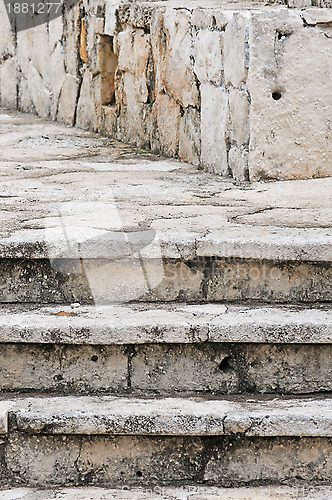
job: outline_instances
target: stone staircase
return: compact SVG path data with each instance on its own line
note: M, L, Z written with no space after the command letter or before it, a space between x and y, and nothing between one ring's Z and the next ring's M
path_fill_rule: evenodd
M1 285L0 290L0 389L0 478L2 488L19 488L3 492L4 498L59 498L26 488L83 486L143 488L137 494L156 488L149 498L163 497L158 488L206 487L198 498L251 498L280 497L275 485L291 486L319 498L331 494L320 488L331 483L332 468L331 283L331 178L283 182L236 185L232 180L221 180L188 164L161 158L91 133L47 122L3 109L0 119L2 213L0 240ZM187 498L183 490L168 491L164 498ZM293 490L281 490L280 498L295 498ZM81 489L62 493L80 499ZM93 487L84 498L100 498ZM220 487L235 488L227 493ZM105 498L114 498L110 489Z

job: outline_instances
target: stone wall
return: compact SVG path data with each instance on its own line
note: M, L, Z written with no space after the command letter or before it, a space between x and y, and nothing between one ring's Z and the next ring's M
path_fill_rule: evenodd
M210 172L243 180L311 178L332 175L332 159L330 118L332 41L332 11L326 8L288 9L282 6L261 7L262 4L213 4L199 8L187 2L185 8L167 2L114 4L83 0L51 22L16 34L11 32L5 13L1 11L0 50L0 87L1 105L35 113L42 117L106 133L117 139L201 166ZM312 0L302 0L296 5L291 1L288 6L306 6ZM330 6L322 2L320 6Z

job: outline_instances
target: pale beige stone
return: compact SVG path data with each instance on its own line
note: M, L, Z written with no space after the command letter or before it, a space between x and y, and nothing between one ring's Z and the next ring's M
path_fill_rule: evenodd
M209 83L201 84L201 164L208 170L215 173L225 175L227 172L227 154L226 139L228 116L228 98L224 89L220 87L216 87Z
M248 151L241 149L237 147L234 147L230 149L228 157L228 162L229 168L233 177L237 180L241 181L248 180Z
M93 97L93 85L91 72L87 71L84 73L83 80L81 86L80 95L79 100L77 106L77 118L76 123L78 127L85 129L93 128L95 123L95 105Z
M331 71L332 49L332 39L325 36L324 30L318 28L304 28L299 12L283 10L276 18L272 13L253 14L250 42L250 67L248 81L248 86L251 98L250 119L250 152L249 167L251 180L264 178L281 179L296 179L332 175L332 139L330 126L332 85ZM279 99L274 101L274 91Z
M198 110L194 108L190 107L185 110L183 115L180 120L179 137L179 157L183 160L191 163L195 165L199 165L200 153L200 114Z
M241 11L233 14L226 27L224 38L224 71L225 85L230 84L237 87L246 80L248 63L246 44L249 20L250 18L249 13L245 11Z
M230 134L232 138L238 145L247 144L249 140L249 101L247 93L243 90L233 89L235 88L229 88L229 99L230 121Z
M1 105L7 107L12 108L16 108L17 104L17 72L15 59L11 58L12 59L8 59L0 65L0 91Z
M63 123L70 125L74 125L74 120L75 116L78 88L79 83L77 78L71 75L66 74L59 98L58 105L57 120Z
M180 107L171 99L166 95L158 95L155 102L154 109L157 121L160 145L163 152L170 155L175 155L178 149L180 116Z
M192 53L192 43L190 33L189 17L190 15L188 11L182 9L176 10L168 10L163 14L162 24L157 23L152 25L154 41L153 45L154 59L156 66L156 72L157 88L159 91L166 90L167 94L184 107L193 106L197 106L199 96L196 79L193 71L191 59Z
M202 30L197 33L194 43L194 59L195 57L194 69L199 81L202 83L210 81L220 87L222 80L223 60L222 56L223 38L223 33L218 31Z

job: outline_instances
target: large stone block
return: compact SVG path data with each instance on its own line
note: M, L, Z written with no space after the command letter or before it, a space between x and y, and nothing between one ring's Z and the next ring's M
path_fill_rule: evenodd
M151 24L151 36L153 55L156 71L156 87L159 92L164 90L167 94L184 107L193 106L197 106L199 97L196 78L192 66L192 43L190 31L190 16L189 12L183 9L176 10L168 9L162 15L158 14Z
M218 86L222 85L222 80L223 62L222 58L223 44L223 33L218 31L202 30L198 32L194 42L194 59L195 57L194 69L199 81L202 83L207 82L211 82Z
M217 87L209 83L201 84L201 164L210 171L220 175L226 175L228 171L227 156L227 146L226 142L228 115L228 95L222 87Z
M158 133L161 151L166 154L172 156L176 155L178 150L180 117L180 106L165 94L157 95L153 109L155 114L158 128Z
M10 108L16 108L17 104L17 72L16 63L15 59L11 58L2 63L0 67L0 101L2 106Z
M326 35L326 28L321 25L305 27L298 12L283 10L276 16L272 13L253 13L250 34L250 66L248 80L248 87L251 99L250 116L250 180L267 179L289 179L306 178L332 175L332 140L330 124L332 84L331 71L332 49L332 39Z

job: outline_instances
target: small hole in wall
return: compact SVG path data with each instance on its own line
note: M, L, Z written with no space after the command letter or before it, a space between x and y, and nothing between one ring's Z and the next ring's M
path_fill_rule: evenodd
M230 361L230 356L227 356L220 362L219 366L219 370L224 371L225 371L231 368L229 361Z
M216 20L215 16L212 16L212 21L211 25L212 23L212 28L215 28L216 26Z
M281 99L282 95L280 91L274 91L273 93L272 91L272 96L273 100L276 100L277 101Z
M143 475L143 473L142 472L138 470L136 473L137 477L142 477Z
M98 361L98 356L97 355L93 355L91 358L91 361L95 362Z

